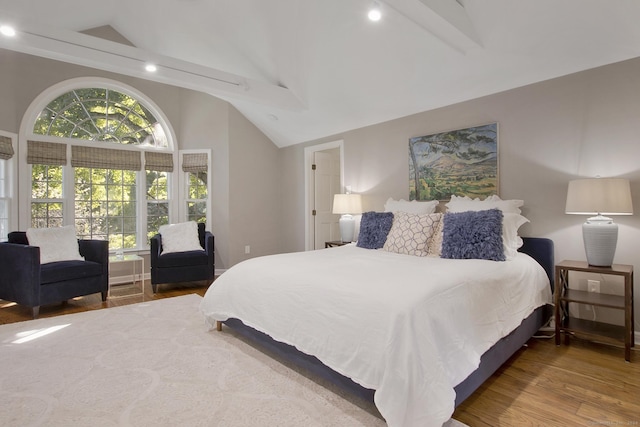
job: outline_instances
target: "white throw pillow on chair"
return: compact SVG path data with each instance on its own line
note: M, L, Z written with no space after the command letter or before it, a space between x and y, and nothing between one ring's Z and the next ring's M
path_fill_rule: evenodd
M68 226L53 228L30 228L25 232L30 246L36 246L40 248L40 260L41 264L61 261L78 260L84 260L79 251L78 241L76 235L75 226Z
M162 239L162 253L168 253L192 251L204 251L200 244L198 233L198 227L196 221L190 221L188 222L164 225L159 228L159 233Z

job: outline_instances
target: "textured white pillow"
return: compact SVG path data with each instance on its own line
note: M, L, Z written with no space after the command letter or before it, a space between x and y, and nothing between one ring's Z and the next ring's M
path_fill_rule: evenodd
M385 212L403 212L417 214L429 214L434 213L440 201L427 201L421 202L415 201L395 200L392 198L390 198L385 202L384 209Z
M77 260L84 260L84 257L80 256L78 242L74 225L54 228L30 228L25 232L30 246L36 246L40 248L40 263L43 264L60 261Z
M383 247L385 251L403 254L419 256L427 256L429 243L442 217L442 213L422 214L415 214L403 212L396 212L394 215L393 223Z
M448 212L455 212L474 211L487 210L495 208L502 210L503 213L513 213L520 214L524 201L515 199L509 200L502 200L499 196L495 195L489 196L483 200L477 199L472 199L466 196L462 197L452 195L450 200L446 205Z
M504 253L507 260L512 259L516 256L518 249L524 244L521 238L518 234L519 227L526 223L531 222L525 217L515 213L503 213L502 236L503 239Z
M188 222L164 225L159 228L159 233L162 238L162 253L168 253L203 250L200 244L198 233L197 224L194 220Z

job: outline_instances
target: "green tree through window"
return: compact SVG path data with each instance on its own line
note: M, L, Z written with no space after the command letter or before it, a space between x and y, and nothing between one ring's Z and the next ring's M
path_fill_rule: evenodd
M164 131L152 113L135 99L118 91L102 88L86 88L73 90L58 97L47 105L39 115L35 122L33 130L34 134L47 135L70 138L97 141L107 141L122 144L130 144L166 148L168 144Z
M32 166L32 184L31 223L34 228L58 227L63 225L63 184L62 180L63 174L63 168L59 166L40 165L36 164Z
M147 241L156 234L161 226L169 223L169 205L168 182L168 173L157 171L146 171L146 177L147 211Z
M188 194L186 202L187 204L187 218L189 221L202 222L206 222L206 213L208 189L207 188L207 172L188 172Z
M110 249L132 249L137 247L136 230L137 217L136 202L136 171L83 168L77 167L75 171L75 221L77 233L80 238L88 238L108 240Z

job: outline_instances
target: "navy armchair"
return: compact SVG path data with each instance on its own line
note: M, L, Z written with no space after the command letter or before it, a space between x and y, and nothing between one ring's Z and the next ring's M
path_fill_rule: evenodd
M198 223L198 237L203 251L192 251L165 253L162 252L162 238L161 234L157 234L151 238L150 244L151 248L150 258L151 268L151 281L153 292L156 293L158 284L199 281L208 280L213 280L215 267L214 264L214 237L211 232L205 230L205 223Z
M108 290L108 242L95 240L78 240L80 254L86 260L60 261L40 264L40 247L30 246L25 232L10 232L6 243L0 243L0 299L17 303L31 308L34 319L38 317L40 306L67 301L68 299L100 292L102 297L102 301L106 301Z

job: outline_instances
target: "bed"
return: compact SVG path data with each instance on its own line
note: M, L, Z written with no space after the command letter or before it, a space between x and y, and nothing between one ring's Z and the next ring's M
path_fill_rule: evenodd
M549 319L553 280L553 244L549 239L525 238L518 253L506 262L472 259L444 259L437 257L418 257L378 250L363 249L353 244L323 250L268 256L247 260L228 270L207 291L200 308L211 328L220 328L222 322L273 350L365 398L372 399L389 426L437 426L449 419L455 407L467 397L530 338Z

